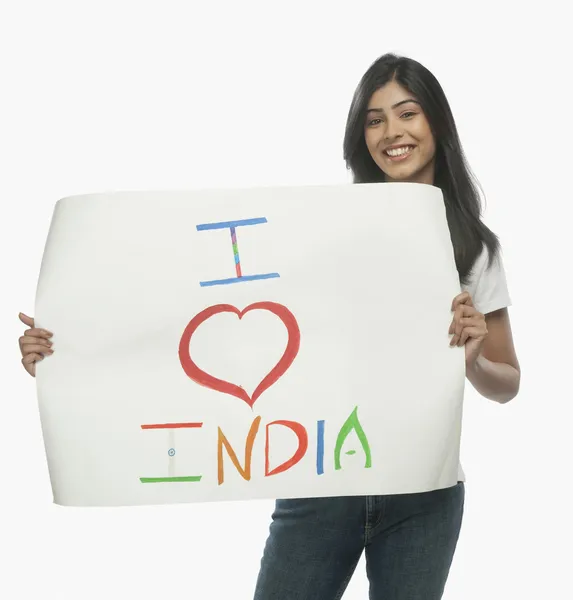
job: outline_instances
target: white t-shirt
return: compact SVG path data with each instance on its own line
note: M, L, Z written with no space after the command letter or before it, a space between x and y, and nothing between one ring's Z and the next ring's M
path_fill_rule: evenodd
M467 285L462 286L462 291L468 291L472 298L474 306L478 311L486 315L496 310L511 306L511 301L507 285L506 276L501 255L500 253L492 265L488 269L489 252L485 244L482 252L475 261L474 266ZM458 469L458 481L465 481L465 475L460 462Z
M489 252L485 244L483 250L476 260L467 285L461 287L463 291L468 291L472 298L474 305L479 312L486 314L505 307L511 306L511 301L508 290L505 272L501 255L500 253L490 268L488 268Z

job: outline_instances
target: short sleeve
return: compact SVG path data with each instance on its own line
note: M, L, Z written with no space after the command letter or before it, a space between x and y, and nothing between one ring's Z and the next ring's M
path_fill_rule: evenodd
M469 292L472 298L475 308L482 313L485 314L507 307L511 306L511 299L509 294L503 262L500 252L489 268L488 266L489 256L489 252L485 244L483 250L476 260L467 285L462 287L463 290Z

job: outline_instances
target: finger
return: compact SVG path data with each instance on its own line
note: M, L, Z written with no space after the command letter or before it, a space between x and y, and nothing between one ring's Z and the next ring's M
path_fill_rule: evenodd
M36 353L31 353L22 358L22 362L25 366L28 365L28 366L35 362L43 360L45 358L42 354Z
M455 321L454 332L460 336L465 327L476 328L480 330L487 332L487 328L485 318L482 314L477 311L469 317L465 316L460 317Z
M452 325L450 327L450 331L453 336L450 342L450 346L459 345L460 338L464 327L463 323L460 322L463 316L465 308L471 308L461 304L456 307Z
M450 326L449 330L449 334L453 336L450 340L450 346L452 346L456 345L459 339L459 333L461 333L456 330L457 326L457 323L456 316L455 314L454 317Z
M453 336L450 341L450 346L462 345L466 342L461 343L462 334L465 327L479 327L481 322L484 320L484 315L478 311L473 305L471 298L468 292L464 292L454 299L455 306L453 319L449 329L449 334Z
M458 344L460 346L464 345L469 338L470 338L479 340L485 338L486 333L484 333L483 329L479 327L466 327L463 331L462 335Z
M451 335L454 336L450 341L453 345L458 338L459 340L459 333L456 333L456 323L454 319L451 324L448 332L450 336Z
M35 327L34 319L22 313L19 313L19 319L26 325L30 327Z
M43 329L35 328L25 330L24 335L34 337L43 337L47 338L53 336L53 333L47 330Z
M450 325L448 332L450 335L454 334L456 330L456 326L459 322L461 324L462 328L467 325L473 325L474 321L469 317L460 317L457 321L455 315Z
M456 309L453 319L455 332L459 334L464 325L477 325L479 321L484 319L484 316L473 307L467 305L461 304Z
M457 306L461 303L465 303L471 298L470 293L466 291L461 293L454 297L453 302L452 300L451 310L454 311Z
M457 336L461 335L464 325L460 322L464 315L464 305L458 305L455 311L454 318L454 332Z
M467 304L458 304L456 307L453 318L457 321L460 319L467 317L484 317L477 309L472 306L468 306Z
M29 345L42 345L50 347L54 344L51 340L39 337L35 337L23 335L19 340L20 346L23 347Z
M452 302L451 310L454 311L459 304L465 304L473 307L473 302L471 296L469 292L465 291L455 297Z
M459 340L463 329L459 331L456 330L457 325L455 322L453 325L452 337L450 340L450 346L456 346Z
M470 337L470 336L469 332L467 327L463 331L457 344L459 346L464 346L466 342Z
M26 356L32 353L36 353L52 355L54 352L54 350L43 345L37 344L30 344L22 347L22 356Z
M470 327L463 327L459 333L458 333L452 338L451 343L452 346L463 346L466 342L469 336L469 331Z
M456 307L455 314L457 315L465 317L480 315L482 314L474 307L466 304L460 304Z
M36 363L44 359L44 357L38 354L39 355L30 355L22 359L22 362L25 369L32 377L36 377Z
M461 317L459 321L463 327L468 327L479 326L479 324L483 322L479 315L474 315L470 317Z

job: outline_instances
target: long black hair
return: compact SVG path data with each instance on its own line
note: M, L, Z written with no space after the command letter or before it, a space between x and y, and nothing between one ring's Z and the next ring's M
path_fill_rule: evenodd
M488 249L490 266L498 255L500 246L497 236L481 221L482 207L478 188L482 189L467 163L461 144L452 112L440 83L428 69L415 60L388 52L376 60L364 74L354 94L347 120L343 145L343 153L347 168L351 170L354 183L372 183L385 181L385 174L374 161L366 145L364 131L367 106L373 93L391 81L395 81L417 98L428 121L436 143L436 152L434 185L442 190L457 270L462 284L467 284L474 263L485 245Z

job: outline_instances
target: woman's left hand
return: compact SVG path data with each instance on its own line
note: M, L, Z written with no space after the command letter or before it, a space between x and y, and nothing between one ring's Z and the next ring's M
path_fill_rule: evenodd
M481 351L485 339L488 333L486 324L485 315L481 313L473 306L473 302L471 296L468 292L463 292L454 298L452 305L452 310L454 314L453 320L449 330L449 334L454 334L450 342L450 346L460 346L465 345L465 350L466 368L474 365Z

